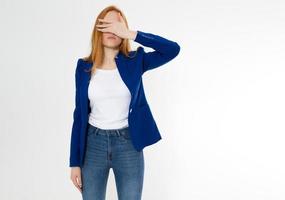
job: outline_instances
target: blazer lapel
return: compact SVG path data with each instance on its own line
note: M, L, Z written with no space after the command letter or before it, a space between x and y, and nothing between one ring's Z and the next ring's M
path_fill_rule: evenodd
M84 113L83 117L87 116L85 114L87 113L88 115L89 103L88 92L88 88L91 76L91 72L81 72L85 75L82 75L81 83L80 94L81 105L82 113ZM91 69L92 65L92 63L86 63L84 69L88 70ZM87 120L86 118L85 120Z

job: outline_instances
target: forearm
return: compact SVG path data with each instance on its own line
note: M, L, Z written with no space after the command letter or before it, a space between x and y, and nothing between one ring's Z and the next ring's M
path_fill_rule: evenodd
M129 39L131 39L143 45L143 46L150 47L162 53L173 54L179 53L180 47L177 42L167 39L161 36L150 33L144 32L138 30L136 31L130 30L129 33Z
M148 33L140 31L134 31L130 30L128 33L128 38L134 40L134 41L139 43L144 46L149 47L151 47L155 51L145 52L143 47L140 47L136 50L141 52L143 60L142 69L143 74L145 72L148 70L153 69L167 63L178 55L180 51L180 47L177 42L172 41L161 36L150 33Z

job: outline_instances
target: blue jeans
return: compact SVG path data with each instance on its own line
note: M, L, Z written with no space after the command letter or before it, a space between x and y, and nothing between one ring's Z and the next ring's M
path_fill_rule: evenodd
M114 174L118 199L121 200L141 200L143 186L144 170L144 157L143 150L137 152L134 148L131 141L128 127L117 129L105 130L88 124L86 151L83 165L81 169L82 187L82 194L83 200L105 200L107 182L110 168L112 168Z

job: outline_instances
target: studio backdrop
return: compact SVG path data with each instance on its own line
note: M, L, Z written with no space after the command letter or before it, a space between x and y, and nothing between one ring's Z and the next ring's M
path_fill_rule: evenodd
M71 1L1 0L0 13L1 31L0 44L0 79L1 83L0 114L0 173L1 177L0 190L0 200L44 200L81 199L80 192L75 188L70 179L69 157L71 132L75 102L75 71L77 60L86 56L90 51L91 34L96 17L103 8L113 4L123 10L128 20L130 29L156 34L177 42L180 46L179 55L173 60L160 67L146 72L143 76L144 91L162 137L160 141L144 149L145 165L143 200L280 200L285 199L285 163L284 159L285 107L284 79L285 27L285 3L281 1L232 0L224 1L213 0L193 1L180 0L175 1ZM117 196L114 175L110 170L106 199L115 200ZM134 51L140 44L131 40L131 46ZM152 48L145 47L146 52L152 52Z

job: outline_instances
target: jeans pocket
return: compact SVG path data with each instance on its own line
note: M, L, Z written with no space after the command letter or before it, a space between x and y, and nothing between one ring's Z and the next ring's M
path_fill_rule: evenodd
M87 132L87 136L95 135L97 133L98 129L95 127L89 127Z

